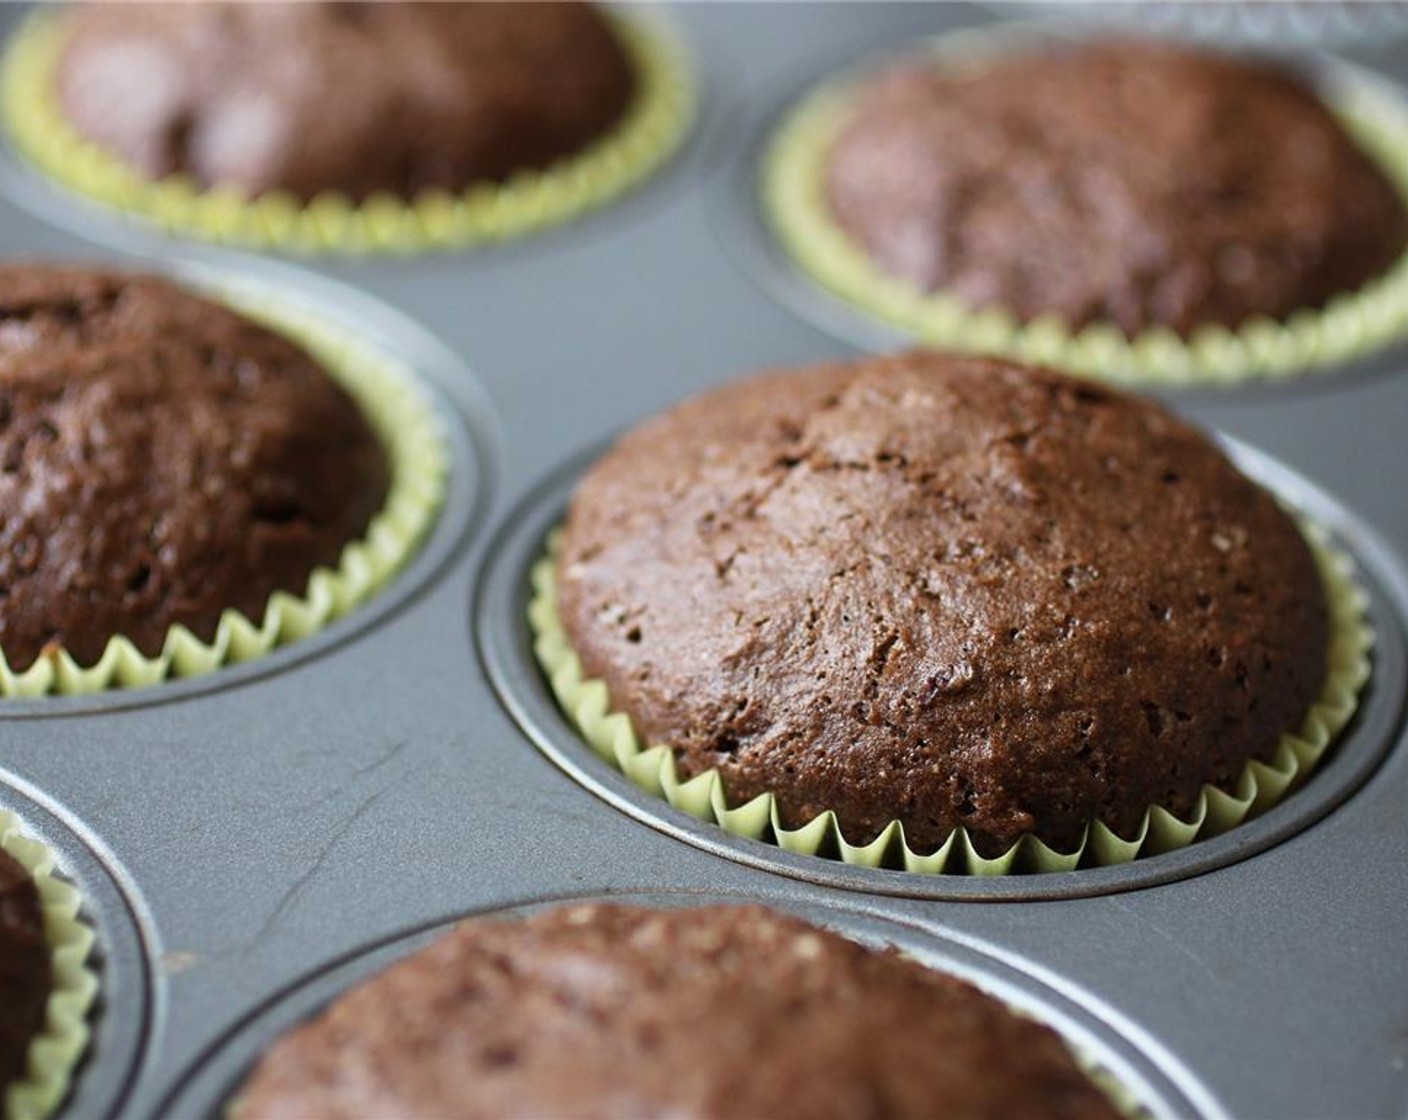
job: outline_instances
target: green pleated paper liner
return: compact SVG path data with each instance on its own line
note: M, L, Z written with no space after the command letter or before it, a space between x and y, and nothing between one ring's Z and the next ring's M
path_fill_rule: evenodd
M54 854L44 845L22 833L19 820L9 811L0 810L0 847L30 874L37 886L43 911L46 937L52 951L53 987L42 1032L30 1043L27 1075L8 1086L3 1099L3 1120L43 1120L52 1115L68 1093L72 1075L88 1047L90 1035L88 1016L98 992L98 979L88 963L96 937L81 915L82 898L74 887L56 876Z
M950 293L925 292L882 271L833 219L825 196L824 172L831 147L848 121L860 82L852 75L819 86L790 111L775 134L764 158L760 188L762 206L780 243L803 273L847 302L929 344L948 349L994 354L1125 384L1158 388L1199 385L1230 385L1253 379L1285 379L1314 370L1345 365L1408 337L1408 253L1399 259L1385 274L1319 308L1305 308L1280 321L1258 316L1233 329L1212 323L1198 328L1186 339L1167 327L1149 327L1131 337L1113 323L1095 323L1074 330L1054 314L1043 314L1024 322L998 307L974 309ZM1356 142L1379 164L1408 207L1408 109L1400 98L1371 83L1346 77L1324 87L1327 104ZM986 60L1023 47L1022 32L964 31L931 42L935 66L974 69Z
M53 693L73 696L107 689L145 687L170 679L206 675L225 665L251 661L279 647L310 636L374 596L411 557L434 520L444 496L449 461L440 424L409 369L358 335L269 295L212 292L237 311L291 339L306 350L353 397L383 442L391 468L391 484L384 507L374 516L362 538L348 543L336 568L315 568L304 590L274 592L259 620L229 609L221 616L213 640L207 643L180 624L171 628L157 657L146 657L126 636L113 635L96 663L82 666L63 648L44 653L24 670L12 670L0 649L0 697L33 697Z
M360 202L333 190L306 201L276 190L251 199L225 187L203 188L182 174L152 180L83 136L65 118L54 90L54 73L66 35L64 16L42 11L25 22L10 40L0 72L0 114L14 146L36 169L75 194L117 212L152 223L168 233L247 248L307 254L410 254L467 247L525 236L598 208L637 185L662 165L682 142L694 114L695 88L688 55L673 33L657 18L633 14L612 19L636 73L638 94L618 125L588 147L541 170L523 170L505 181L474 184L460 191L431 190L409 199L381 192Z
M1018 872L1048 872L1127 863L1139 857L1172 851L1225 832L1275 805L1316 766L1356 710L1360 691L1368 679L1374 634L1367 617L1367 594L1354 582L1352 562L1315 523L1298 519L1325 586L1331 624L1325 684L1299 730L1284 734L1269 762L1250 761L1230 791L1206 784L1186 820L1157 805L1149 808L1134 836L1122 837L1101 821L1092 821L1076 849L1061 853L1029 834L999 856L987 857L978 852L964 829L956 829L934 853L918 853L906 843L902 823L893 820L870 844L849 844L833 812L825 811L798 829L783 827L774 796L766 792L741 805L729 805L722 776L715 769L681 781L671 749L665 745L643 746L627 715L613 710L604 681L583 678L583 668L558 617L556 581L557 532L550 537L546 554L533 568L528 621L534 637L534 652L562 709L592 749L642 789L701 820L712 822L734 835L772 843L789 852L834 859L854 866L896 868L919 874L1003 875Z

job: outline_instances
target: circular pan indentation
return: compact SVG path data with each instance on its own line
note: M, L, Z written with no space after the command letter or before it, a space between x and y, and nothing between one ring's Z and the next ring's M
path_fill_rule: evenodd
M741 838L694 818L644 790L596 754L561 711L537 663L526 618L530 593L529 570L543 555L547 533L562 520L570 491L593 456L580 456L550 478L507 517L490 553L476 596L474 624L485 668L503 704L533 743L582 786L625 813L671 836L743 864L823 885L877 894L939 899L1038 900L1102 895L1175 881L1246 859L1296 834L1335 809L1366 782L1396 738L1408 693L1408 657L1400 621L1408 611L1408 575L1374 533L1338 502L1287 467L1239 442L1224 438L1223 445L1240 468L1322 525L1355 557L1358 581L1369 596L1368 616L1376 634L1372 676L1362 692L1354 720L1303 785L1266 813L1225 833L1174 852L1140 858L1129 864L1058 872L985 877L861 868L823 857L794 854L766 842Z
M1166 1118L1196 1115L1218 1120L1224 1115L1206 1088L1166 1052L1156 1060L1125 1036L1130 1032L1119 1015L1092 998L1059 992L1025 968L920 927L866 914L839 901L765 900L768 904L871 945L892 945L932 967L962 977L999 999L1056 1029L1084 1059L1113 1077L1153 1117ZM595 899L589 895L535 900L446 919L383 940L330 964L272 997L267 1003L249 1013L200 1057L175 1086L156 1112L159 1117L219 1120L257 1057L285 1032L348 989L430 942L464 917L499 917L526 914L557 903L600 900L665 908L756 901L743 894L663 892L619 894Z
M827 287L790 254L768 213L763 187L768 154L790 116L813 94L923 48L925 42L971 38L983 54L1027 43L1078 41L1084 33L1079 20L1033 19L1004 21L968 26L934 36L907 39L860 56L843 57L795 82L765 110L751 131L729 151L727 165L710 186L709 209L714 232L733 262L770 297L804 321L862 352L884 352L915 345L955 347L964 339L978 351L993 348L992 334L982 311L958 318L975 325L959 338L921 338L917 333ZM1319 359L1285 368L1230 375L1222 369L1203 368L1199 360L1177 377L1112 371L1110 380L1145 391L1221 395L1233 391L1247 398L1322 390L1342 378L1371 379L1399 372L1408 340L1400 328L1393 337L1328 364ZM1405 107L1405 91L1382 75L1322 52L1293 54L1293 65L1315 85L1328 91L1363 92L1380 101ZM1024 360L1054 364L1046 350L1035 344L1035 356L999 347L997 351ZM1168 360L1170 350L1192 354L1189 346L1157 344L1148 349L1160 361ZM1071 372L1104 376L1069 365Z
M367 600L311 635L288 642L255 659L191 677L174 677L145 687L109 689L89 694L0 699L0 719L45 717L116 711L173 701L232 687L274 674L328 652L400 610L442 572L475 527L489 502L498 456L498 433L487 397L457 356L424 329L384 304L352 288L286 264L252 258L242 269L177 260L166 264L147 261L115 264L114 268L148 269L198 289L234 293L246 292L306 311L310 317L356 335L406 367L438 423L446 460L444 494L433 521L403 567Z
M0 770L0 808L16 814L24 834L46 845L57 857L59 877L73 884L82 896L81 918L97 933L89 963L100 981L97 997L87 1019L92 1033L87 1049L73 1073L69 1095L56 1116L111 1118L119 1116L136 1080L147 1049L154 1019L153 978L150 963L153 941L141 917L144 911L128 876L77 823L68 820L60 807L51 805L42 795Z

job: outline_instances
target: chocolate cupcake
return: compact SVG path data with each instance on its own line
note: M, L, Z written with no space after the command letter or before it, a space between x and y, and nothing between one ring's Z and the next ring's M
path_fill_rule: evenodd
M273 591L303 591L314 568L336 565L344 547L361 535L388 495L389 466L381 442L350 396L295 344L229 310L157 278L31 266L0 268L0 506L0 648L14 670L62 647L83 665L97 662L111 638L122 634L149 658L159 654L170 628L179 624L209 643L226 609L259 619Z
M0 1103L5 1100L9 1087L27 1076L31 1044L43 1029L53 984L51 951L45 935L44 918L38 889L27 870L0 848L0 992L5 996L0 1002Z
M408 198L428 188L455 190L474 182L501 180L522 169L540 169L586 146L619 123L633 96L634 77L626 52L601 15L584 3L394 3L128 4L90 3L75 12L57 68L57 90L64 113L81 133L152 179L179 173L206 187L223 184L251 197L277 189L306 200L329 189L360 199L380 190Z
M863 846L899 824L913 853L935 852L962 830L981 856L995 857L1029 835L1062 853L1079 849L1093 820L1122 837L1141 836L1152 806L1187 819L1209 786L1234 791L1252 760L1271 761L1322 697L1342 606L1327 604L1327 576L1291 517L1204 437L1154 404L1038 369L924 352L758 376L700 396L631 432L587 473L573 496L556 563L556 605L566 643L644 743L665 745L683 777L717 773L730 806L771 794L781 829L797 829L832 811L846 842Z
M823 90L807 100L782 128L770 162L768 196L777 230L804 268L845 297L933 342L1050 361L1077 372L1135 379L1227 379L1347 360L1400 334L1408 314L1408 166L1400 153L1408 122L1403 106L1345 78L1333 86L1334 106L1281 66L1155 41L1122 40L1038 47L981 33L931 55L905 59L857 82Z
M875 950L758 906L653 910L614 905L576 905L517 920L471 921L351 992L270 1048L242 1090L234 1113L242 1120L309 1116L420 1115L471 1117L532 1116L818 1117L1048 1117L1114 1118L1120 1114L1079 1069L1059 1037L968 985L888 950Z
M228 660L247 660L314 631L374 593L405 561L432 519L443 491L444 455L438 426L403 371L380 352L302 311L243 292L229 296L247 315L159 278L86 269L14 264L0 272L0 694L73 692L211 671Z
M82 901L76 888L56 875L54 853L36 840L23 834L17 817L0 808L0 1114L12 1120L43 1120L57 1110L68 1093L73 1075L89 1044L88 1018L97 994L98 982L89 960L96 937L81 915Z
M586 3L194 3L178 5L89 3L67 13L37 15L17 33L8 50L3 92L6 121L20 150L49 174L83 195L176 231L228 242L302 251L401 251L460 246L522 234L575 215L625 190L659 165L677 143L691 114L688 70L674 40L649 19L611 16Z
M1385 272L1408 245L1408 216L1394 188L1307 88L1282 70L1168 44L1118 40L993 63L971 74L944 74L928 63L907 64L880 75L861 95L852 117L831 151L825 187L836 220L886 272L928 291L945 289L975 308L998 306L1025 320L1047 312L1076 327L1109 320L1130 335L1152 325L1168 326L1184 336L1205 322L1234 327L1255 315L1283 318L1302 308L1317 307Z

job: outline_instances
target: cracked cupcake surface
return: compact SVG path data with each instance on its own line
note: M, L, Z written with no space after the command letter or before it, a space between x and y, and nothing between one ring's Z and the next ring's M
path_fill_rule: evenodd
M7 1088L27 1075L31 1044L43 1029L53 985L51 951L45 935L44 916L38 889L26 869L0 848L0 991L4 998L0 1000L0 1106L5 1100Z
M1074 847L1093 818L1129 836L1152 805L1186 813L1205 783L1230 786L1251 759L1270 759L1284 733L1297 730L1327 675L1326 597L1311 552L1290 517L1203 436L1154 404L1053 373L989 360L919 352L758 376L691 399L625 436L582 480L570 504L557 568L560 619L587 677L601 679L644 743L669 745L685 777L716 768L732 805L770 791L787 828L834 809L844 837L860 845L898 819L913 850L931 852L962 826L985 855L998 853L1029 832L1062 851Z
M1058 1120L1112 1120L1120 1114L1082 1072L1058 1035L966 984L889 950L871 949L758 905L658 910L616 905L574 905L515 920L472 920L346 995L270 1048L237 1098L238 1120L278 1120L307 1116L600 1117L647 1116L734 1118L794 1115L823 1118L963 1116L978 1120L1034 1114Z
M1408 216L1394 187L1304 83L1276 67L1171 45L1129 40L1019 53L956 68L923 58L895 64L864 85L826 161L824 189L833 219L882 271L923 291L950 293L972 308L1002 308L1023 321L1048 312L1072 328L1110 321L1129 334L1160 324L1186 336L1202 323L1236 327L1257 315L1283 319L1381 277L1408 247Z
M303 593L314 568L337 565L344 546L362 534L387 497L390 469L382 444L352 398L295 344L233 312L159 278L21 264L0 269L0 648L11 667L21 670L46 652L62 648L85 666L99 659L110 638L124 636L149 658L160 652L169 629L179 623L207 642L227 608L259 621L272 591Z
M430 188L453 190L546 166L589 145L621 121L635 92L635 77L622 45L594 7L577 3L215 3L110 5L86 4L74 14L57 68L57 92L65 114L75 129L152 179L182 172L202 186L223 185L251 197L279 188L306 200L328 189L359 200L381 190L406 198Z

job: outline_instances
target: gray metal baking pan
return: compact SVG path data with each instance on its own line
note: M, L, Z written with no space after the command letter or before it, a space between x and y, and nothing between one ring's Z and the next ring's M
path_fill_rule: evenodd
M1082 21L1091 26L1117 26L1131 33L1166 33L1194 37L1218 44L1234 43L1248 46L1353 49L1408 39L1408 8L1397 0L1355 0L1347 3L1336 0L1157 0L1059 0L1044 4L1031 0L993 1L986 6L996 13L1010 16L1022 12L1045 19L1061 18Z
M1119 871L977 883L858 874L725 838L643 800L573 749L535 679L519 624L526 562L581 468L612 434L688 393L758 367L853 355L869 343L796 308L749 259L761 236L745 184L757 142L792 95L829 70L920 35L992 18L976 8L866 3L819 6L734 4L673 7L702 73L705 108L686 150L650 185L605 211L535 239L486 251L398 260L271 260L160 237L70 199L0 151L0 245L6 257L40 256L241 277L354 324L417 368L453 434L449 504L422 554L377 602L307 642L209 679L81 700L30 701L0 706L0 802L58 850L100 932L104 990L91 1051L63 1115L71 1118L212 1116L249 1061L280 1028L457 916L585 896L645 897L665 904L748 897L795 909L866 937L894 940L1034 1008L1098 1050L1162 1115L1383 1117L1408 1111L1408 763L1403 716L1408 556L1408 359L1395 352L1364 369L1273 388L1175 396L1175 405L1228 438L1242 461L1322 517L1360 562L1380 637L1375 679L1357 722L1331 762L1277 811L1218 842ZM1408 49L1380 47L1370 60L1392 79L1408 78Z

